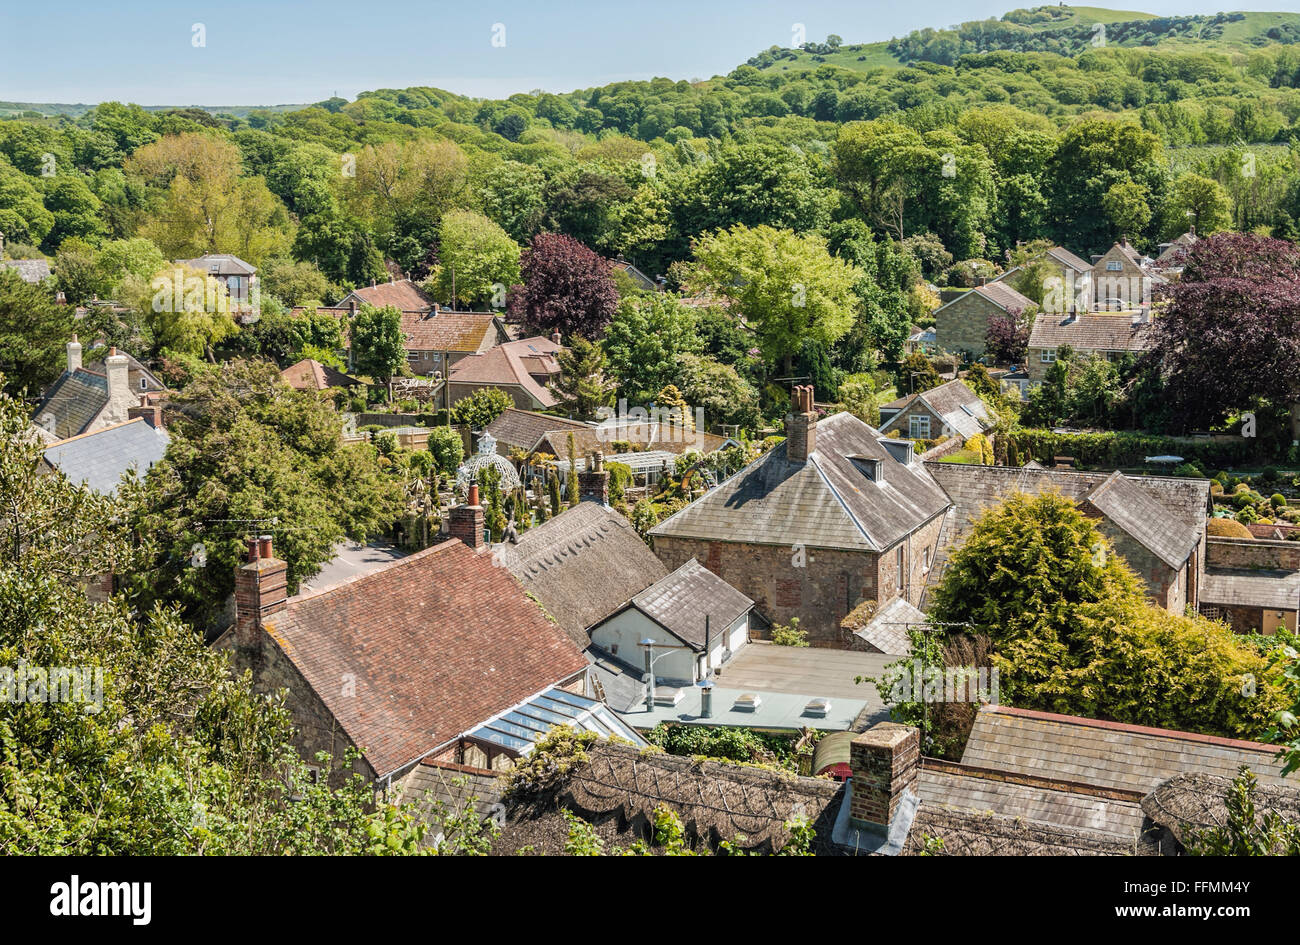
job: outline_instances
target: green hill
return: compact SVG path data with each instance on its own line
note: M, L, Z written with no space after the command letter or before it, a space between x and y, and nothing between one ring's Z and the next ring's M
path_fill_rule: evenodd
M765 71L798 72L812 70L826 64L862 71L878 67L896 67L920 60L951 66L965 54L996 52L1045 52L1076 56L1098 45L1212 51L1232 54L1275 43L1300 43L1300 13L1264 12L1237 12L1190 16L1160 17L1149 13L1092 7L1042 6L1012 11L1002 17L965 23L945 29L924 28L886 42L863 44L806 43L799 50L773 46L749 60L747 64Z

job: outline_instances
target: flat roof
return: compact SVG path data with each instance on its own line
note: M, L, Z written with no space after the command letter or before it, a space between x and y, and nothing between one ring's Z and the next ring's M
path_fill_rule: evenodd
M831 698L830 711L823 716L806 713L807 704L822 696L728 688L715 684L713 691L713 713L708 719L701 716L701 689L695 685L682 687L682 698L675 706L657 705L648 712L643 703L622 711L622 719L637 729L648 730L663 722L794 731L809 728L824 730L849 730L867 703L862 699ZM740 696L753 693L759 696L759 703L756 709L736 709L736 701ZM670 687L657 686L658 694Z

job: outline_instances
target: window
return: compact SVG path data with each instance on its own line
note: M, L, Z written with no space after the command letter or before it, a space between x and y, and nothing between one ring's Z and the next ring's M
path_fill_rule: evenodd
M931 550L928 546L924 549L923 556L923 570L928 573L931 563Z
M1040 362L1046 364L1055 362L1056 358L1056 352L1052 350L1045 350L1040 353Z
M1106 268L1107 271L1122 271L1122 262L1115 260L1107 261Z
M927 415L915 415L909 418L909 436L913 439L927 439L930 435L930 417Z
M900 544L896 553L897 587L899 591L902 591L904 584L904 547Z
M139 380L139 388L142 390L147 390L148 384L146 378L142 377Z

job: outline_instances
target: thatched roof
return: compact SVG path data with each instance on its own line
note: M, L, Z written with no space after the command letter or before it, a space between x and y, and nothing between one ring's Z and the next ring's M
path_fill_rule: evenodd
M1189 774L1167 779L1149 793L1141 803L1144 813L1156 824L1167 829L1179 843L1184 844L1197 832L1223 826L1228 822L1226 801L1232 788L1233 779L1221 775ZM1292 785L1258 783L1255 788L1254 798L1259 818L1274 812L1290 823L1300 823L1300 784Z
M681 818L689 845L706 853L724 839L753 852L770 853L781 849L790 839L784 823L795 818L806 818L814 828L813 852L819 855L853 855L856 851L836 845L831 839L845 794L845 785L828 779L800 777L768 769L647 752L623 745L601 742L587 748L588 760L570 770L556 786L539 796L507 799L507 823L494 849L506 855L525 847L538 854L563 854L569 830L563 811L571 811L592 825L608 851L652 838L655 808L665 806ZM1155 853L1155 844L1133 832L1126 836L1108 823L1097 829L1078 823L1059 823L1036 818L1048 792L1062 795L1056 806L1071 801L1066 792L1013 785L1007 795L1012 804L981 799L978 807L959 805L972 790L952 791L953 777L939 783L940 775L922 769L922 801L911 826L903 854L936 853L947 855L1126 855ZM1104 806L1100 799L1075 797L1074 802Z

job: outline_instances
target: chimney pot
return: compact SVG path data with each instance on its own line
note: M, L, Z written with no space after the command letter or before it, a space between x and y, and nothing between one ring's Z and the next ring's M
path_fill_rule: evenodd
M272 536L268 535L263 535L259 537L259 553L262 558L270 559L274 557L272 545Z
M248 538L248 562L237 569L235 576L235 642L240 648L259 649L261 645L261 629L266 618L287 609L287 564L273 557L270 536Z
M816 447L816 413L814 407L814 390L812 385L796 385L792 391L791 413L786 417L787 457L790 462L806 463Z

